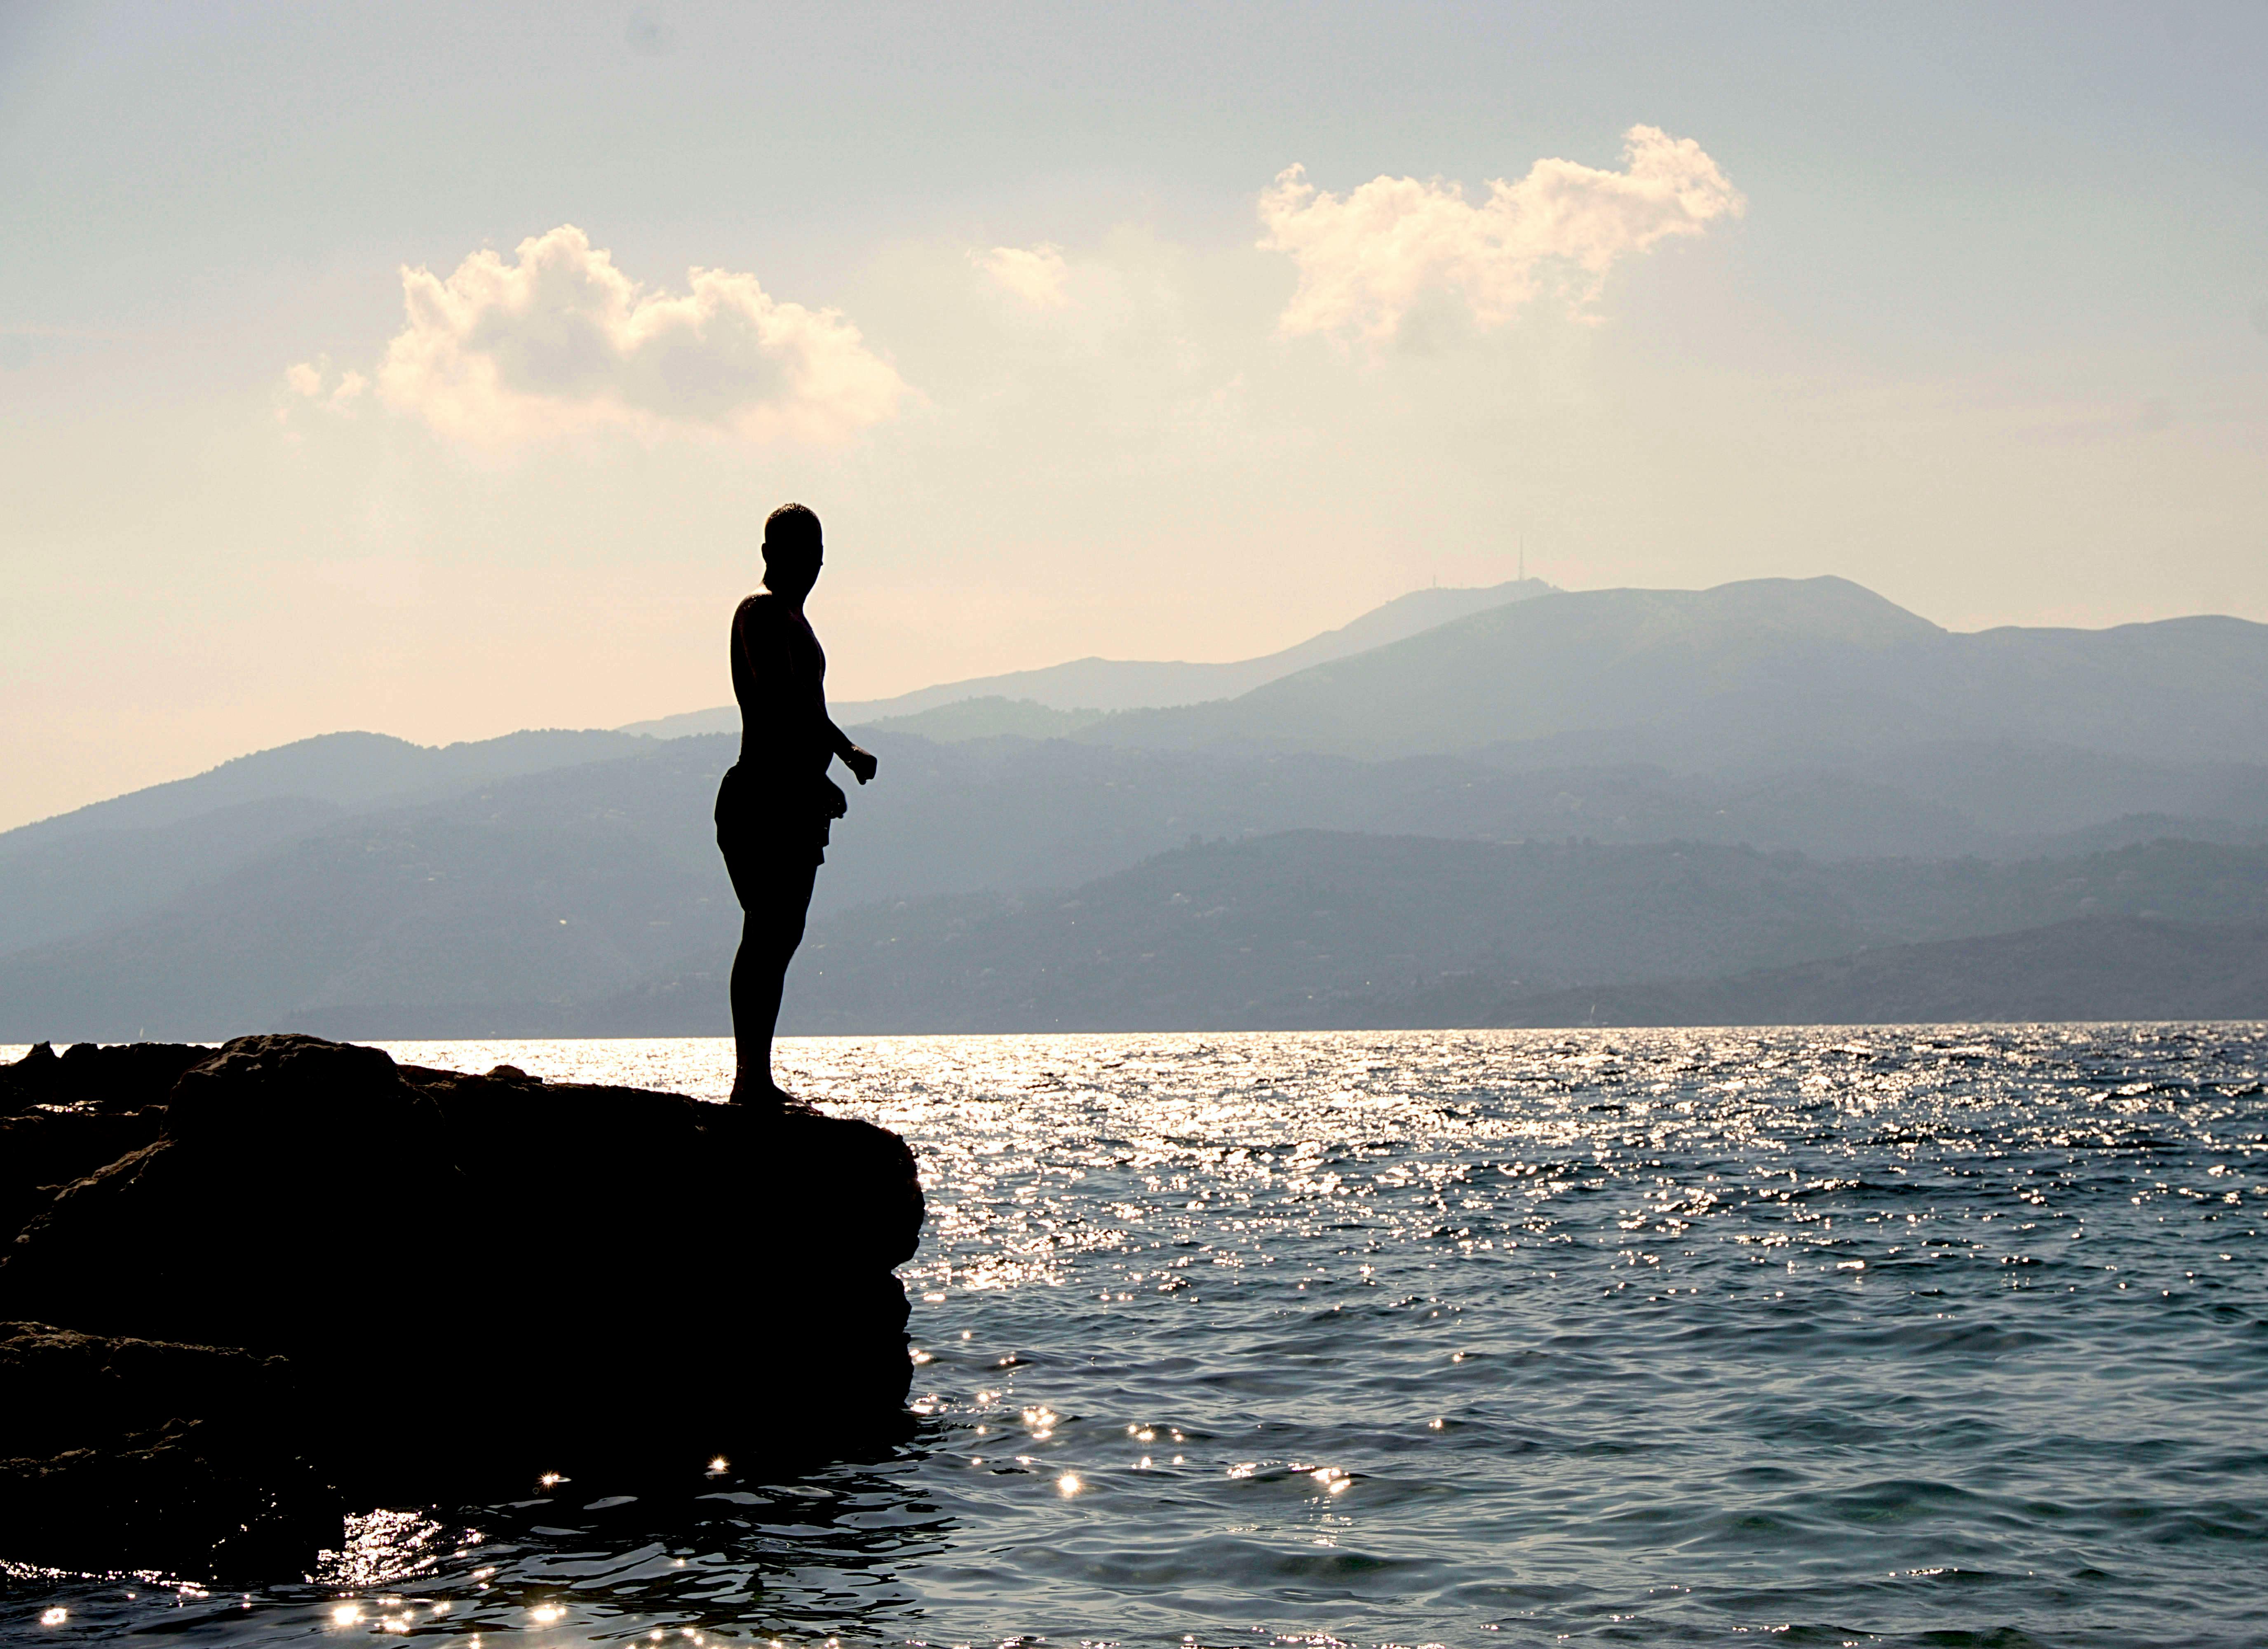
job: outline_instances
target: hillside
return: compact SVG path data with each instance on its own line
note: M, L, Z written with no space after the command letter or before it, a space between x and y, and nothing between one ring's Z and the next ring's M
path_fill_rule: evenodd
M2268 924L2268 850L2164 842L2072 859L2017 862L1880 860L1823 864L1797 856L1690 843L1616 849L1564 843L1513 846L1299 832L1256 841L1189 847L1051 899L902 902L848 912L814 930L789 990L790 1021L802 1030L1243 1028L1489 1022L1488 1006L1558 989L1693 975L1719 977L1830 959L1872 947L2032 929L2080 917L2130 917L2197 924Z
M1502 840L1579 836L1611 843L1690 840L1794 849L1819 857L2037 854L2073 832L2108 832L2096 845L2165 833L2238 841L2268 825L2268 768L2250 759L2262 627L2206 619L2102 632L2009 631L1954 637L1843 580L1756 581L1702 592L1555 593L1504 605L1513 590L1418 592L1258 665L1278 665L1381 638L1486 598L1496 607L1278 680L1238 699L1170 711L1075 712L999 698L961 699L861 729L873 748L903 754L856 810L821 895L827 909L895 895L1068 885L1128 865L1197 834L1233 836L1304 828ZM662 743L618 733L531 732L436 750L361 732L306 740L0 836L0 954L150 914L178 894L336 821L574 765L594 769L585 804L607 811L608 784L664 784L673 810L652 813L666 852L692 862L706 856L707 776L673 760L654 770L600 766L655 753ZM2134 747L2113 750L2051 741L2075 716ZM2146 832L2119 822L2138 814L2176 821ZM696 740L721 770L729 743Z
M84 988L93 1000L157 1004L172 998L151 960L195 970L200 988L274 1006L272 985L303 984L302 1002L368 990L361 969L424 968L436 990L463 988L471 1000L561 1000L573 981L619 983L703 942L726 943L735 927L708 812L733 741L716 737L644 743L639 755L510 779L431 801L349 814L329 805L284 798L148 829L91 831L0 861L0 953L33 952L55 972L51 984L14 983L0 964L0 1011ZM1780 821L1834 843L1855 834L1880 851L1918 836L1958 849L1976 839L1957 819L1859 785L1708 787L1645 772L1513 775L1440 760L1371 767L1334 758L1295 757L1255 764L1208 755L1125 751L1009 740L946 746L876 735L884 778L855 794L819 885L819 915L887 898L1074 886L1199 836L1240 837L1294 828L1483 836L1507 828L1555 838L1578 830L1629 841L1660 833L1778 841ZM504 941L490 924L534 920L543 911L552 931L511 970L468 975L468 963ZM418 866L405 903L379 870ZM652 955L647 938L675 931L675 948ZM269 944L217 937L240 925ZM313 879L317 865L337 880L328 894ZM617 911L619 933L586 913ZM77 939L92 948L45 949Z
M979 739L1006 737L1041 740L1065 737L1101 720L1108 711L1054 709L1028 699L1011 699L993 696L954 701L914 712L856 722L863 737L876 732L912 736L939 743L966 742Z
M1477 588L1431 588L1407 593L1340 627L1268 655L1226 663L1116 660L1091 657L1048 666L941 684L882 700L843 701L835 706L836 718L845 725L909 718L967 700L986 698L1027 703L1049 710L1106 712L1229 698L1300 670L1406 638L1469 615L1550 593L1552 586L1535 578ZM739 730L737 707L725 706L629 725L622 732L666 738ZM908 728L935 738L950 723Z
M92 831L156 828L252 803L285 799L342 809L359 808L635 753L643 744L631 735L605 731L532 730L482 740L427 747L387 735L354 732L320 735L239 757L195 776L146 788L0 833L0 858Z
M1464 1023L1513 1027L1819 1024L1839 1025L2268 1019L2268 924L2216 925L2124 917L2081 918L2007 934L1888 948L1731 977L1609 986L1513 997L1479 1012L1440 1018L1446 1002L1420 997L1403 1015L1411 1025Z
M1358 755L1492 750L1499 759L1564 764L1580 749L1588 761L1654 761L1682 769L1846 761L1919 746L2000 741L2053 745L2161 762L2268 762L2268 627L2226 618L2189 618L2099 631L2003 629L1969 635L1946 631L1846 580L1750 580L1698 592L1622 590L1555 593L1457 621L1426 634L1284 678L1226 703L1115 716L1076 735L1089 741L1156 747L1295 749Z
M1958 816L1831 774L1739 783L1683 779L1646 769L1513 773L1437 757L1381 764L1298 755L1263 760L1001 739L950 745L877 738L884 773L838 827L793 993L828 1027L1123 1019L1184 1009L1197 1019L1363 1016L1459 970L1493 991L1770 967L1875 945L2010 929L2104 909L2230 921L2253 909L2257 847L2163 844L2013 863L1952 857L1979 836ZM719 967L738 924L707 815L729 739L645 741L638 756L526 775L431 801L342 815L284 802L144 831L96 831L0 864L0 924L80 921L0 957L0 1035L180 1034L257 1022L361 1034L363 1010L448 1010L462 1033L563 1027L620 992ZM1172 892L1259 924L1225 952L1182 924ZM1756 850L1793 831L1877 850L1863 858ZM1156 997L1123 965L1128 952L1161 961L1175 996ZM71 886L146 902L134 909L76 908L56 892ZM2091 827L2087 847L2160 832L2147 818ZM1181 871L1193 837L1205 874L1150 900L1139 890ZM1071 898L1095 907L1076 920L1077 955L1045 915ZM955 985L957 958L983 951L990 983ZM721 987L676 1028L718 1028ZM820 946L864 944L854 961L821 963ZM630 1009L604 1025L661 1029ZM828 939L832 919L867 939ZM1488 839L1519 826L1525 844Z
M133 923L0 957L0 1023L21 1038L179 1039L304 1025L303 1009L409 1003L454 1009L465 1033L511 1034L550 1022L531 1015L529 1005L558 1005L605 993L696 946L723 942L737 931L739 915L722 875L673 852L634 816L563 804L549 809L535 782L504 798L481 794L446 806L365 815L287 843L195 888Z
M1609 843L1682 838L1790 847L1823 855L1991 851L1998 840L1953 809L1836 774L1719 783L1641 769L1512 772L1447 757L1374 764L1306 755L1255 761L1216 752L1162 752L1000 738L940 744L874 729L861 733L885 762L881 782L856 792L818 894L822 912L888 896L1074 885L1201 836L1233 837L1302 828L1485 838L1588 835ZM713 734L698 740L627 741L635 755L481 784L417 804L354 810L300 797L276 797L150 828L89 830L0 857L0 954L132 920L284 844L391 813L447 819L467 797L519 815L521 795L535 800L526 828L541 831L550 818L612 817L661 855L705 876L717 866L710 812L718 777L733 758L734 740ZM615 871L596 862L577 874L602 882Z
M2235 924L2268 923L2268 850L2167 842L2066 860L1821 861L1698 843L1615 848L1566 841L1516 845L1303 831L1235 843L1197 843L1057 894L980 894L876 902L814 923L790 983L786 1025L802 1032L1275 1027L1478 1022L1539 992L1757 973L1891 946L2031 929L2088 916ZM714 867L655 850L633 815L572 812L564 790L471 801L446 814L400 815L319 836L202 888L145 922L0 959L0 1038L199 1036L249 1024L359 1035L719 1034L726 1026L723 983L738 916Z
M650 748L652 742L613 732L548 731L437 747L363 732L325 735L238 758L197 776L151 787L0 834L0 953L104 928L158 909L186 891L351 814L437 798L530 774L607 761Z
M2180 920L2246 920L2250 853L2268 834L2268 767L2255 758L2264 627L2203 619L2110 631L1949 634L1844 581L1539 595L1294 674L1229 702L1100 716L995 698L959 699L860 732L884 766L839 826L813 915L875 929L801 1008L826 1025L1005 1023L1356 1020L1441 988L1439 1012L1478 1012L1517 992L1786 967L1878 946L2006 931L2112 910ZM702 983L737 928L708 816L733 738L545 732L432 750L362 733L306 741L0 836L0 1020L30 1035L292 1021L335 1030L412 1011L470 1026L648 1023L671 997L709 1029L722 994ZM1225 953L1124 892L1193 841L1225 854L1209 909L1245 910L1260 926ZM1091 903L1075 945L1047 925L1066 887ZM2075 865L2085 894L2050 895L2032 863ZM2118 749L2055 741L2080 723L2099 724ZM1129 948L1168 969L1157 989L1124 966ZM1438 614L1415 597L1381 612L1396 624ZM1336 930L1292 923L1295 909L1335 911ZM1336 888L1320 902L1278 883Z

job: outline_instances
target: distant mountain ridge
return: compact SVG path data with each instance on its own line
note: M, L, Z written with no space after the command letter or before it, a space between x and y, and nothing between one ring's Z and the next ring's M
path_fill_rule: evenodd
M1639 1002L1618 1012L1718 1012L1740 979L1894 947L2024 931L2087 917L2268 928L2268 850L2163 842L2062 861L1819 861L1700 843L1608 847L1568 841L1514 845L1308 830L1181 848L1063 891L879 901L814 922L790 981L784 1025L792 1033L1280 1028L1531 1021L1535 1000L1587 1017L1590 999ZM373 815L285 845L131 925L0 956L0 1039L207 1037L251 1026L357 1037L496 1034L718 1034L729 1027L724 986L740 916L711 855L664 838L654 820L681 811L674 794L643 798L648 818L587 793L564 770L430 811ZM2165 1012L2198 1014L2226 1000L2197 972L2159 991ZM1810 987L1764 982L1793 1003ZM2007 978L1999 1000L2020 1000L2022 979Z
M357 732L319 736L231 761L202 774L151 787L0 834L0 953L107 925L170 900L202 881L227 873L277 845L371 808L407 805L541 772L613 759L652 747L652 741L610 732L533 731L432 748L385 735Z
M2070 860L1815 863L1800 856L1683 843L1616 848L1560 842L1509 845L1304 831L1181 850L1050 897L980 897L865 906L815 926L790 986L786 1021L804 1032L1279 1028L1552 1022L1646 1022L1574 1004L1584 990L1602 1002L1647 1001L1648 981L1670 980L1662 995L1717 1012L1746 977L1771 980L1779 996L1756 995L1782 1014L1808 1000L1782 983L1858 953L2022 931L2085 918L2268 926L2268 851L2165 841ZM2161 979L2160 1012L2202 1014L2232 1000L2204 977ZM2002 977L1998 1001L2033 1004L2049 1019L2056 997ZM2117 978L2117 957L2066 958L2066 975ZM1990 952L1965 977L1970 1004L1990 975Z
M386 734L354 731L316 736L229 760L200 774L145 788L0 833L0 858L92 830L140 829L162 827L240 805L287 798L347 809L630 754L641 747L637 738L615 731L526 730L489 740L429 747Z
M2268 762L2268 626L2228 617L2183 618L2096 631L2017 629L1949 633L1847 579L1749 580L1702 591L1610 590L1556 593L1452 622L1427 633L1279 679L1228 702L1123 713L1078 732L1082 740L1151 747L1300 749L1358 756L1492 749L1500 759L1653 761L1687 771L1714 764L1837 759L1919 744L1997 740L2051 743L2164 761Z
M1468 1007L1444 1019L1438 998L1417 997L1403 1016L1416 1025L1471 1024L1513 1027L2025 1023L2268 1018L2268 924L2183 922L2127 916L2084 917L2002 934L1874 949L1833 959L1713 979L1689 979L1570 990L1513 997L1476 1013Z
M836 720L845 726L911 717L965 700L992 698L1031 703L1053 711L1113 711L1184 704L1231 697L1302 669L1409 637L1463 616L1551 593L1554 587L1537 578L1481 587L1427 588L1405 593L1340 627L1269 655L1225 663L1114 660L1091 657L1049 666L942 684L881 700L839 702L832 707ZM619 731L663 738L739 730L738 708L730 705L628 725Z
M1556 592L1491 607L1202 705L1105 712L967 696L864 726L883 770L838 825L797 982L828 980L811 1028L875 1029L919 1011L924 1029L1129 1022L1130 1001L1202 1022L1372 1023L1380 1012L1482 1013L1540 990L1676 987L1852 953L2120 913L2144 921L2268 922L2254 862L2268 836L2268 626L2203 618L2099 631L1948 632L1842 579L1757 580L1701 592ZM313 739L0 836L0 1020L33 1034L218 1030L290 1016L313 1028L427 1024L718 1030L736 911L715 852L709 805L734 746L731 733L661 740L620 732L529 732L434 751L366 733ZM1220 854L1218 909L1262 913L1228 953L1210 953L1154 910L1122 895L1193 840ZM1053 930L1042 917L1067 899L1096 906ZM1110 973L1130 944L1151 981ZM1450 943L1486 915L1486 946Z

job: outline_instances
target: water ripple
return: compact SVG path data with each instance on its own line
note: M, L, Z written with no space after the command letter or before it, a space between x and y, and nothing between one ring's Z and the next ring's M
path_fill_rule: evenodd
M732 1479L668 1505L553 1484L519 1504L366 1519L344 1552L305 1586L211 1599L144 1579L13 1577L0 1608L26 1638L158 1627L201 1641L512 1631L514 1642L1289 1645L1651 1643L2189 1645L2268 1642L2268 1307L2258 1219L2268 1189L2268 1032L2250 1026L1978 1029L915 1038L797 1042L783 1049L802 1093L902 1130L919 1151L933 1219L915 1262L917 1436L901 1450L784 1486ZM720 1097L729 1051L717 1042L404 1044L418 1063L628 1081Z

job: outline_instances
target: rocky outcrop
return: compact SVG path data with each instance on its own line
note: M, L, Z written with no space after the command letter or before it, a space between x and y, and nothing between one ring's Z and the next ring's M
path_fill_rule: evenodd
M72 1045L60 1056L45 1042L33 1046L26 1056L12 1065L0 1066L0 1116L23 1113L42 1105L66 1105L81 1111L130 1110L163 1096L187 1069L213 1056L210 1047L183 1044L144 1043L104 1047L90 1042Z
M164 1113L151 1098L162 1099L183 1070L211 1054L211 1049L102 1049L82 1043L60 1058L44 1043L12 1066L0 1066L0 1245L4 1245L66 1186L156 1138ZM146 1056L160 1053L169 1056L161 1063Z
M0 1222L18 1225L0 1262L0 1317L77 1330L79 1345L158 1344L170 1355L239 1356L276 1386L248 1412L210 1380L153 1421L164 1401L93 1426L110 1443L83 1445L32 1421L11 1434L32 1462L84 1448L131 1478L136 1447L178 1463L194 1439L208 1465L282 1496L266 1527L287 1529L311 1483L354 1502L431 1501L484 1480L517 1486L541 1471L635 1474L828 1451L892 1422L907 1395L906 1298L892 1270L915 1250L924 1208L910 1153L894 1134L862 1123L807 1113L769 1117L665 1093L537 1081L507 1070L480 1078L398 1065L381 1051L298 1036L262 1036L202 1049L103 1049L28 1059L1 1074ZM157 1363L120 1351L118 1391ZM0 1504L32 1479L0 1474ZM80 1561L138 1562L125 1546ZM15 1407L9 1371L0 1364L0 1405ZM85 1495L124 1492L96 1472Z
M99 1562L205 1573L287 1574L318 1546L336 1543L345 1502L296 1447L292 1429L276 1420L298 1410L288 1365L241 1351L85 1335L35 1323L0 1322L0 1551L14 1561L85 1567Z

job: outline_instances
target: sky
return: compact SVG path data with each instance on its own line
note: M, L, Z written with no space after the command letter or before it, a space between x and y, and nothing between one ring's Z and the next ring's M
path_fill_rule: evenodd
M606 726L728 702L725 620L756 578L762 516L792 497L823 516L829 566L812 605L842 700L1087 656L1228 659L1279 649L1422 584L1490 584L1527 571L1572 589L1840 574L1948 627L2122 623L2210 610L2268 622L2268 6L2157 4L981 5L26 4L0 10L0 829L303 736L357 727L437 744L534 726Z

